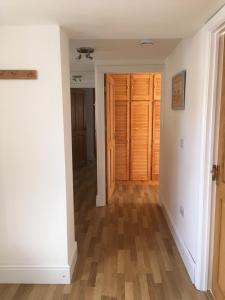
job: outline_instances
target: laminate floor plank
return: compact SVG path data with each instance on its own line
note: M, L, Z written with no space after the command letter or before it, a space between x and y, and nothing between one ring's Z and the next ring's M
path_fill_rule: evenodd
M78 258L71 285L0 285L0 300L208 300L207 295L196 290L190 280L161 210L157 205L158 193L158 187L138 184L127 184L123 183L117 184L115 192L106 207L96 208L95 204L96 198L96 164L92 162L74 172L75 234L78 245Z

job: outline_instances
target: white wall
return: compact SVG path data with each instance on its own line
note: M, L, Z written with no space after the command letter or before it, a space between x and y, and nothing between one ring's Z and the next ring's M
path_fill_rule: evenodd
M70 116L69 105L69 78L67 58L68 42L65 36L61 34L58 26L20 26L16 27L0 27L0 69L36 69L38 73L38 80L0 80L0 87L1 100L0 105L0 224L0 282L66 283L70 281L70 268L73 263L72 255L75 255L74 224L72 215L73 205L70 126L68 116ZM68 158L65 165L65 153Z
M176 233L177 238L180 244L180 248L187 268L192 279L194 281L195 264L197 257L198 219L198 214L200 185L201 149L202 120L203 112L203 101L202 92L204 80L203 72L204 68L204 64L202 59L204 51L203 33L201 31L192 38L183 40L166 60L165 83L165 99L162 111L161 149L160 192L160 200L165 208L171 224ZM182 70L187 70L185 110L177 111L171 109L172 77ZM184 216L181 215L180 210L181 205L184 210ZM183 139L183 149L181 146L181 139Z
M72 149L71 110L70 82L69 57L69 42L68 38L64 32L60 29L60 39L61 61L61 67L62 89L63 105L64 135L65 167L66 190L67 208L67 236L68 256L71 276L74 269L77 256L77 246L75 242L74 217L74 212L73 189L73 179L72 156Z
M94 93L93 89L88 88L88 89L83 90L85 91L85 111L86 131L86 141L87 155L87 159L90 160L95 160L94 146L95 142L94 137L94 129L95 131L94 124L94 110L93 103Z

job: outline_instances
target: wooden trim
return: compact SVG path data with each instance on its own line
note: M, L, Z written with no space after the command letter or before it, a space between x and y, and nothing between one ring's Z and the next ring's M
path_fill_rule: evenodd
M105 89L106 93L105 100L105 131L106 129L105 135L106 145L105 143L106 149L106 171L107 169L106 176L106 200L108 204L110 200L110 199L114 192L115 186L115 110L114 87L114 80L112 76L107 74L106 73L105 80Z
M152 172L152 146L153 140L152 142L153 134L153 105L153 101L149 101L149 128L148 145L148 178L149 180L153 178L151 178Z
M159 184L159 182L154 180L142 180L144 181L140 180L117 180L116 183L117 184L134 185L132 184L138 185L149 186L147 185L152 186L158 186Z
M215 300L214 296L212 295L211 291L207 291L207 296L209 300Z
M11 79L22 80L32 80L37 79L37 71L35 70L0 70L0 80L7 80Z
M127 178L129 181L130 177L131 160L131 138L130 134L131 130L131 104L130 100L127 104L127 135L127 167L128 165L127 172ZM130 93L130 86L129 88L129 95Z
M217 108L219 121L216 125L215 152L214 151L216 158L215 162L220 166L220 176L216 179L215 194L215 205L214 224L213 251L212 249L213 255L212 256L213 260L212 273L212 291L216 299L220 300L224 299L224 283L222 279L223 275L221 273L221 266L223 269L224 255L224 225L224 195L225 191L224 172L224 131L224 125L225 117L224 119L225 105L225 57L224 40L224 36L223 38L220 51L222 52L219 62L220 63L218 84L218 106Z
M129 141L128 140L129 147L128 145L129 149L128 158L129 158L128 179L127 184L132 183L131 176L131 161L132 147L131 140L132 142L131 133L131 129L132 124L131 115L132 104L131 100L132 96L132 88L133 90L132 83L132 73L130 73L129 76L129 84L130 82L129 91L129 121L128 125Z

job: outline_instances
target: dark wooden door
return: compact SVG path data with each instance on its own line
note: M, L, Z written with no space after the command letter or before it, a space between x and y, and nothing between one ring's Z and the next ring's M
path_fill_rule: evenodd
M85 108L84 91L81 89L77 89L73 88L75 89L71 89L71 108L72 130L72 139L73 161L73 166L75 169L81 167L86 164L86 135L85 114Z

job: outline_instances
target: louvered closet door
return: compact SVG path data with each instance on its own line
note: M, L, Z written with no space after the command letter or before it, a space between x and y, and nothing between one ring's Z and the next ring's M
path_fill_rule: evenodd
M153 181L158 181L159 179L160 165L160 110L161 90L161 75L160 73L156 73L155 75L154 73L154 91L153 112L153 125L152 146L152 176L151 176Z
M115 92L115 101L129 101L130 99L130 75L128 74L113 74L112 76L114 80Z
M159 73L155 73L154 76L154 100L157 101L157 100L160 101L161 99L161 74Z
M160 102L158 101L154 101L153 106L153 130L152 149L152 180L157 181L159 178L159 174L160 164L159 166L160 158Z
M113 77L114 81L115 97L115 177L117 181L124 180L129 180L129 140L130 132L129 134L130 114L130 74L114 74Z
M115 105L114 98L115 95L114 90L114 81L112 77L113 76L107 75L106 78L106 131L107 153L107 195L108 201L109 201L114 191L115 187L115 123L114 112L115 114L114 107L114 103Z
M130 172L131 180L150 180L151 161L150 156L151 158L151 134L152 112L152 101L132 101L131 104L131 159L130 161L131 165Z
M152 101L153 99L153 74L149 73L144 73L142 74L132 74L131 77L131 100L134 101Z
M146 181L151 179L151 149L152 127L152 111L153 89L153 74L147 73L142 73L140 74L132 74L131 77L131 142L130 165L131 163L130 172L130 179L140 181Z

